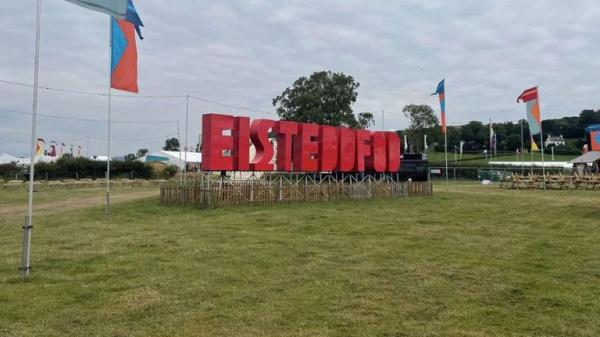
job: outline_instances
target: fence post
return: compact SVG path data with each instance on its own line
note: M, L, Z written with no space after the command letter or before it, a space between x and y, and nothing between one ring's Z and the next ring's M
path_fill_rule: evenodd
M278 193L279 197L279 202L282 202L282 177L283 176L279 175L279 189Z

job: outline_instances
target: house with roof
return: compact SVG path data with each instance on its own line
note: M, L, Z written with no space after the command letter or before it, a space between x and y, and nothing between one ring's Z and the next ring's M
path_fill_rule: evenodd
M556 136L548 135L544 144L545 147L550 148L548 147L559 146L565 146L566 144L566 142L563 136L564 135Z

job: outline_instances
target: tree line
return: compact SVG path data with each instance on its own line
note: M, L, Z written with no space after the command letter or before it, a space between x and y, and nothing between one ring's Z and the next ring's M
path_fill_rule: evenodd
M54 162L47 163L43 162L35 164L35 176L36 180L45 180L47 177L49 180L62 179L97 179L105 177L106 169L106 161L96 161L81 157L72 157L69 155L65 155ZM178 171L169 166L160 171L155 170L148 164L135 160L127 160L125 161L111 161L111 177L118 178L151 179L149 178L170 178ZM25 167L14 164L8 164L0 165L0 179L7 180L15 179L15 176L22 178L26 176L28 172Z
M600 110L584 110L577 116L543 120L542 125L545 141L549 135L554 136L563 136L566 141L566 146L559 146L554 149L555 154L579 155L585 142L585 127L591 124L600 123ZM428 146L437 151L444 151L444 139L440 129L439 123L431 108L427 106L408 107L408 111L419 110L418 117L412 117L421 120L429 120L425 125L411 122L411 126L404 130L400 130L399 133L409 135L409 144L412 143L411 152L420 152L424 150L423 137L427 134ZM469 152L479 152L490 148L490 124L477 121L471 121L464 125L447 127L448 147L450 152L463 141L463 150ZM527 121L521 120L517 122L510 122L493 123L492 125L496 138L498 152L515 152L521 148L521 126L523 131L523 146L526 151L531 148L531 138ZM534 138L537 145L541 146L538 134Z

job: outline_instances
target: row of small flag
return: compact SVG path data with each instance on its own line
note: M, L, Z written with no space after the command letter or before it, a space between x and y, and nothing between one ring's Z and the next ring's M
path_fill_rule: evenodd
M522 102L526 103L527 118L531 136L542 133L541 119L541 115L538 98L538 91L537 87L535 87L524 90L522 94L517 98L517 102ZM436 90L432 95L438 95L440 103L441 117L441 123L442 133L446 134L445 98L445 81L443 78L439 83Z
M44 139L38 138L36 143L36 147L35 156L42 156L46 155L52 157L63 156L61 155L65 154L64 149L67 145L65 143L61 143L60 152L57 151L58 143L55 141L51 141L50 144L49 149L46 150L46 144ZM77 148L77 155L78 157L82 155L82 147L80 144ZM70 151L70 155L73 156L74 154L74 145L69 145Z

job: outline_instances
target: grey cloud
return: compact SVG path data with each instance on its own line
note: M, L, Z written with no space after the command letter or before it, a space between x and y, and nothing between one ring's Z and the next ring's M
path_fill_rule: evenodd
M403 128L407 122L398 114L406 103L426 103L438 109L436 98L429 95L443 76L447 81L448 119L451 124L477 120L516 120L524 117L524 107L515 103L516 96L527 86L540 85L543 116L554 117L575 113L584 108L598 108L595 70L600 66L595 35L600 5L590 0L571 2L549 0L530 2L516 1L426 1L292 0L283 2L262 0L217 2L141 0L135 2L145 24L144 40L138 42L141 94L190 94L264 111L273 111L270 101L299 76L326 69L352 74L361 84L355 111L387 111L396 113L386 115L386 128ZM61 1L44 1L41 68L40 79L42 85L106 93L108 58L108 18ZM0 78L31 83L32 78L35 0L0 2L0 46ZM186 102L181 99L155 100L116 97L113 102L114 118L124 120L180 120L182 133ZM102 119L106 114L106 98L41 91L39 112ZM119 154L131 153L141 147L159 148L164 139L126 142L118 139L158 137L177 132L175 123L163 124L114 125L115 148ZM69 122L40 118L40 135L58 141L106 137L103 123ZM4 119L0 131L0 152L27 154L30 117L0 112ZM0 84L1 107L29 111L31 107L31 89ZM190 142L195 146L201 113L210 111L268 117L263 114L241 111L194 100L191 105ZM104 153L104 141L91 140L92 153Z

